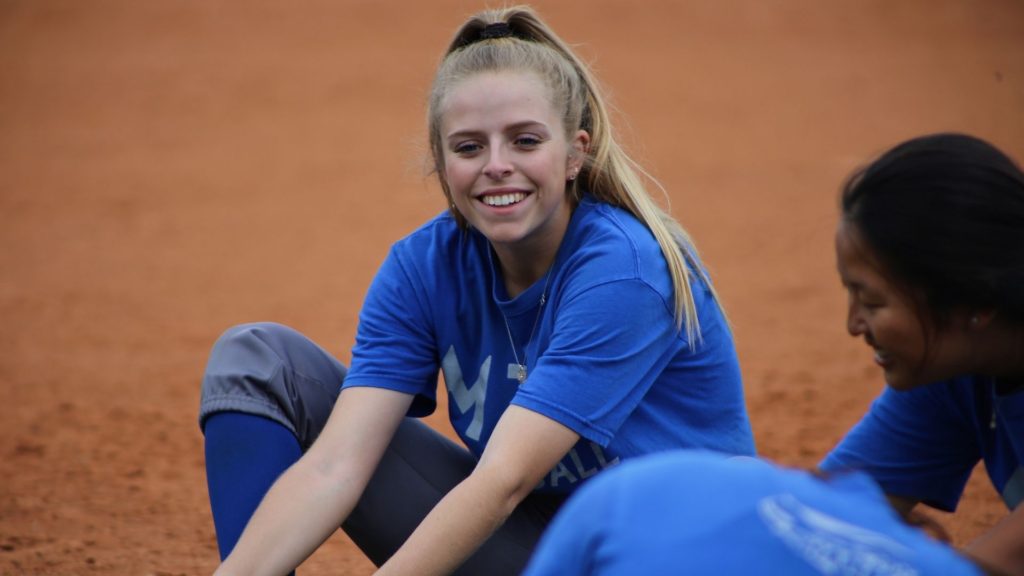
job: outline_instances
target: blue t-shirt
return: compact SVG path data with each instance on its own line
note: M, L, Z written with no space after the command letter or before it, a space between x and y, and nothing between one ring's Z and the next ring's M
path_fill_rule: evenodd
M983 460L990 478L1010 510L1016 508L1024 496L1024 392L1003 396L996 394L993 379L981 376L965 376L900 392L887 388L875 401L868 412L821 464L824 470L860 469L871 475L887 494L911 498L945 511L954 511L969 477L979 460Z
M625 211L586 197L575 210L549 274L514 298L507 296L497 260L486 238L473 229L462 230L447 212L395 244L372 283L362 310L351 367L343 385L383 387L416 395L410 415L421 416L433 412L439 368L445 378L452 426L472 453L480 456L501 414L511 403L541 413L580 434L581 440L537 487L546 492L568 492L594 473L625 458L681 447L698 447L736 454L753 454L754 448L732 336L719 307L697 273L691 275L702 338L693 348L675 324L673 288L664 256L649 229ZM515 355L527 366L528 379L518 385Z
M674 451L631 461L596 478L573 495L548 527L523 576L601 576L703 574L723 576L759 574L863 576L907 576L920 575L979 576L982 572L947 546L902 522L872 480L861 473L840 474L825 480L803 471L785 469L754 458L727 458L721 455L694 451Z

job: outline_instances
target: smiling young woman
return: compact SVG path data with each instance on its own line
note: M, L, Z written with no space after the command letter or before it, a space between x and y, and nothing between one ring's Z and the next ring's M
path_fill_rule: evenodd
M732 335L712 286L685 231L650 199L635 166L612 138L604 102L586 66L530 9L511 8L480 13L460 28L440 64L429 100L428 131L434 166L450 208L394 244L371 285L361 312L351 366L347 368L299 333L276 324L249 324L230 329L213 347L203 384L200 417L205 435L209 491L223 563L218 574L281 574L293 569L340 525L384 574L519 574L544 528L566 497L591 477L620 461L673 448L699 447L740 455L755 452ZM458 445L414 419L435 410L439 373L443 374L452 425L463 443Z
M510 296L514 296L543 276L551 264L568 226L574 203L566 191L566 182L575 180L583 165L590 138L586 130L578 129L567 135L559 113L551 107L550 90L536 73L525 70L475 74L456 85L445 101L441 130L444 140L443 170L452 203L468 224L488 238L501 264Z
M848 330L873 348L876 362L883 368L888 386L866 415L821 464L825 470L862 469L872 475L903 513L922 503L952 512L975 465L982 459L992 481L1012 513L965 551L986 564L1011 574L1024 574L1024 367L1024 175L1014 162L987 142L963 134L940 134L913 139L893 148L850 179L842 194L842 217L835 240L839 274L849 293Z
M884 273L881 262L867 245L854 224L845 221L840 223L836 235L837 268L841 279L849 294L847 327L851 336L862 337L873 350L875 362L883 369L887 386L897 390L906 390L955 375L972 372L974 360L978 358L977 346L982 312L970 313L964 310L951 310L941 324L926 316L922 317L922 303L914 289L902 287Z

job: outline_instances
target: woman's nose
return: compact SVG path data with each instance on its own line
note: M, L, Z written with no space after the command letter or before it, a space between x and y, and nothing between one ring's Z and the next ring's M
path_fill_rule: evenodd
M490 150L487 161L483 171L485 175L492 179L499 180L507 176L512 173L513 169L512 165L502 147L498 146L492 146Z
M848 307L847 326L847 330L851 336L859 336L865 333L866 329L866 325L860 312L860 308L855 302L851 302Z

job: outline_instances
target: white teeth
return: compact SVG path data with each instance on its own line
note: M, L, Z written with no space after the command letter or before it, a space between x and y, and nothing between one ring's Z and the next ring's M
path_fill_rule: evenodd
M510 193L512 194L491 195L483 196L482 200L487 206L501 207L508 206L520 202L526 197L526 193Z

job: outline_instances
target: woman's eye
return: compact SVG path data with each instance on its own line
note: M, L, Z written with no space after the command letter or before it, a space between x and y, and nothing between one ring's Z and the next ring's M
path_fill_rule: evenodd
M534 136L528 136L524 135L516 138L515 142L519 147L530 148L535 147L541 143L541 139Z
M468 155L474 153L480 149L480 145L470 142L465 143L461 143L456 145L451 149L457 154L462 155Z

